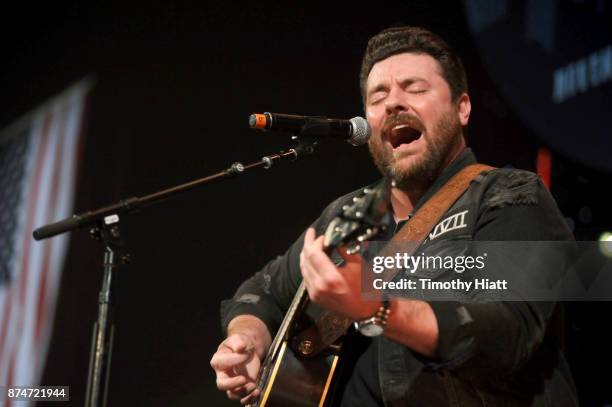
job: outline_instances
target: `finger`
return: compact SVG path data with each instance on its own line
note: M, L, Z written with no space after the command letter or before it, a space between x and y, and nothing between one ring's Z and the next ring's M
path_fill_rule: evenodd
M226 393L227 397L231 400L237 400L241 399L242 396L239 394L230 390L227 390Z
M312 295L314 287L319 283L320 278L312 269L312 268L308 262L304 262L300 269L306 289Z
M304 271L303 268L304 268L306 264L306 260L305 255L303 249L300 253L300 270L302 274L302 275L305 279L307 277L304 275Z
M255 388L252 392L245 397L240 400L241 404L245 405L253 402L257 399L260 394L260 390L257 388Z
M251 382L245 386L232 389L226 391L227 397L232 400L236 400L247 399L250 397L254 400L254 398L260 394L260 390L256 387L255 383Z
M223 376L219 376L216 381L217 386L220 391L236 389L238 387L243 386L249 382L249 378L245 376L242 375L233 377Z
M309 246L315 240L316 234L316 233L314 228L309 227L306 232L304 239L304 246Z
M243 398L251 394L257 387L256 383L254 381L250 381L240 388L236 388L231 391L235 392L237 394L241 394Z
M316 284L319 277L316 271L313 267L309 259L307 253L306 255L307 250L302 250L300 254L300 271L307 289L310 289Z
M305 254L305 261L311 272L322 277L329 273L336 273L336 267L326 253L315 243Z
M238 353L245 352L251 344L249 338L244 335L234 334L225 339L219 346L219 351L223 348L228 348L232 351Z
M331 261L327 255L324 250L324 236L320 236L315 239L314 233L314 229L310 228L307 231L303 249L302 249L301 253L301 262L308 262L312 263L315 258L323 259L327 258L331 264Z
M210 363L214 370L226 370L234 367L238 365L243 364L252 357L252 353L223 353L217 352L212 358Z
M325 247L324 243L325 239L325 235L321 235L315 239L312 244L315 249L323 251Z
M302 251L307 257L313 252L323 251L324 247L324 243L325 237L322 235L316 238L315 229L309 228L306 233L306 234Z

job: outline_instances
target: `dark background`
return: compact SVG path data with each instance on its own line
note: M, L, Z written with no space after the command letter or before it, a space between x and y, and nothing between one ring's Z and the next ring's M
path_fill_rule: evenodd
M81 159L75 213L128 197L141 195L225 169L234 161L248 162L289 146L289 140L248 130L248 114L268 111L347 118L362 114L358 84L359 63L369 36L392 24L424 25L447 39L463 58L467 69L473 107L468 140L481 161L498 166L510 165L534 171L538 147L549 147L553 153L552 191L580 240L593 240L612 223L602 191L609 187L609 174L564 154L527 128L501 94L483 63L468 27L461 2L436 1L377 2L331 7L332 3L317 5L222 2L194 6L180 2L150 2L145 6L83 2L25 5L1 13L0 129L84 76L92 74L97 79L88 108L85 145ZM122 219L122 225L134 262L118 271L114 294L116 332L110 383L110 405L228 405L224 395L216 390L209 360L220 340L219 301L232 295L239 282L284 250L333 198L378 179L365 147L355 149L344 142L324 143L313 158L209 186ZM73 233L56 312L55 325L43 385L71 385L71 405L83 405L92 324L97 315L96 300L101 281L102 249L83 232ZM601 406L612 401L609 369L611 365L609 303L570 304L568 315L568 355L584 406ZM587 207L590 217L579 216ZM610 150L611 142L600 147Z

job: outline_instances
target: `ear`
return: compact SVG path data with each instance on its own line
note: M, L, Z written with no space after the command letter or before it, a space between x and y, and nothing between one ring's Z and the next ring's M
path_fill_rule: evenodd
M460 122L463 127L467 126L471 110L471 104L469 96L467 93L463 93L457 100L457 111L458 117Z

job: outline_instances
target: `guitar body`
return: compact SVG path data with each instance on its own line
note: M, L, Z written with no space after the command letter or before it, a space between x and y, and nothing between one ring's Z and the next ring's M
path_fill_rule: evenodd
M254 406L261 407L283 407L287 406L306 407L328 406L339 367L340 355L329 353L311 358L305 358L293 350L287 341L283 341L276 355L271 360L270 369L259 403Z
M249 407L283 407L287 406L308 407L330 406L330 400L338 377L341 357L342 343L344 335L322 351L310 354L308 349L309 341L300 341L299 335L306 327L314 325L314 320L324 311L315 304L310 303L303 282L299 287L287 314L271 347L259 373L258 380L258 386L261 390L261 394L257 402L252 403Z

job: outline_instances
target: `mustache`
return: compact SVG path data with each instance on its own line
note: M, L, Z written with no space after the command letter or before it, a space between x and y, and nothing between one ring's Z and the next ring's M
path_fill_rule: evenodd
M421 120L416 116L410 113L400 113L388 117L383 124L382 131L383 135L389 135L392 128L398 125L406 125L417 130L421 132L425 132L425 126Z

